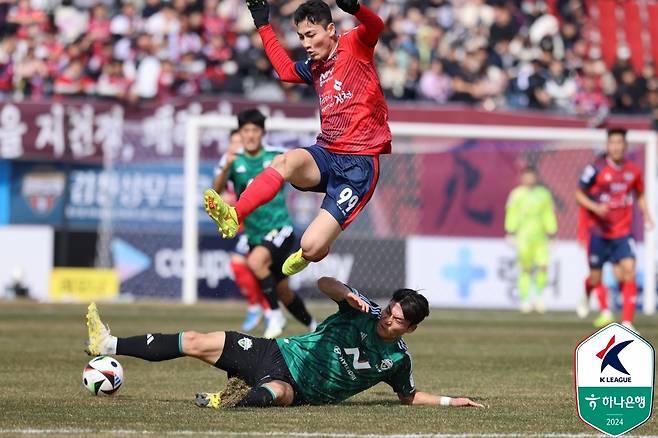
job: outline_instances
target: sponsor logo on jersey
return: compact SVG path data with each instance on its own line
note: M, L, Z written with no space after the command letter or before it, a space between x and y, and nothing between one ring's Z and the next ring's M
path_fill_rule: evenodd
M252 347L253 343L251 339L246 337L244 337L239 340L238 341L238 345L245 351L249 350Z
M387 358L382 360L379 368L383 371L390 369L393 365L393 361L392 360Z
M333 66L332 68L325 72L320 74L319 80L320 86L321 87L323 87L326 82L330 79L333 74Z

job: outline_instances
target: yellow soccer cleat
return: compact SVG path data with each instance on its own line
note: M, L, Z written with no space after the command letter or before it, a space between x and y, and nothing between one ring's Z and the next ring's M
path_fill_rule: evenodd
M250 392L251 388L246 382L236 377L232 377L227 380L226 386L221 392L213 393L196 393L195 404L199 407L206 407L216 409L230 408L235 406Z
M218 409L221 407L221 392L217 393L197 393L195 398L195 402L196 406L201 407L205 407L209 408Z
M614 322L615 322L614 316L610 313L606 312L602 312L594 321L593 324L595 328L602 328Z
M204 204L205 210L208 215L216 224L219 231L223 238L228 239L234 237L238 231L239 225L236 209L222 200L215 190L211 189L207 189L204 193Z
M282 268L282 273L287 276L291 276L300 272L306 268L310 262L302 257L302 251L301 247L298 251L288 257L285 261Z
M111 342L110 329L102 323L95 303L92 302L88 307L86 318L86 323L88 330L88 339L87 346L85 350L88 355L93 356L99 356L109 353L108 348Z

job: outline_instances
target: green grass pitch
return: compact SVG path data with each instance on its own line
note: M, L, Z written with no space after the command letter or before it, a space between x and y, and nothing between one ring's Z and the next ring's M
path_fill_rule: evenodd
M87 330L84 324L84 306L36 304L27 302L0 302L0 437L36 434L40 436L193 436L262 436L334 436L456 434L539 436L543 434L597 434L577 418L574 396L573 351L578 342L593 332L590 320L578 320L573 312L529 316L509 311L480 311L434 310L417 331L405 338L413 355L415 380L419 389L440 394L469 396L486 404L486 409L400 406L389 386L381 384L339 405L333 406L215 411L194 407L193 398L196 391L215 391L222 388L226 378L224 373L196 360L183 358L168 362L152 363L120 356L126 382L115 397L95 398L81 384L81 372L89 358L82 352ZM189 308L176 304L148 303L114 305L99 304L100 314L115 335L124 336L153 332L171 333L186 329L202 331L239 329L245 306L235 303L206 302ZM658 325L655 318L639 315L636 325L644 337L655 346L658 336ZM658 424L655 417L630 433L634 435L658 435ZM329 302L310 306L315 315L325 316L335 309ZM302 325L290 320L285 335L302 333Z

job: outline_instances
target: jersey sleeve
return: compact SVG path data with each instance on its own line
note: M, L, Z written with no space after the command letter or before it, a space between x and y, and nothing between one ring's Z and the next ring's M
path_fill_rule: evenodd
M595 183L598 172L597 168L592 164L588 164L584 169L581 174L579 182L579 188L586 191L592 187Z
M514 189L509 195L506 205L505 212L505 229L506 233L510 234L514 234L518 230L520 218L519 216L520 212L518 198L518 192Z
M354 288L346 284L344 284L350 291L357 295L369 305L369 314L379 316L381 312L380 306L375 302L371 300L366 296L362 294ZM350 313L348 312L362 313L348 304L347 300L344 299L338 302L339 309L339 313Z
M384 29L385 25L381 18L371 10L364 5L360 5L359 9L354 16L362 23L356 28L356 32L359 42L360 42L367 47L374 48L383 29Z
M286 51L278 40L270 24L258 28L267 56L282 81L294 83L303 83L307 81L300 76L297 70L297 64L293 62Z
M403 360L399 366L395 369L394 373L387 377L384 381L392 387L393 391L405 397L413 395L416 391L415 382L414 383L411 355L407 352L406 352Z
M310 58L306 60L300 61L295 62L295 70L298 76L302 79L309 85L313 85L313 81L311 69L311 65L312 61Z

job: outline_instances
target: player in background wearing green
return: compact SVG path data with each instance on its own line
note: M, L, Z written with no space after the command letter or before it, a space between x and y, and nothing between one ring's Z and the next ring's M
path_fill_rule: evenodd
M192 331L169 334L152 333L124 338L111 336L108 328L101 322L95 304L91 303L86 317L89 335L87 352L92 355L126 355L150 361L163 361L185 356L194 357L227 372L229 379L238 378L247 383L240 398L228 393L197 393L196 405L217 408L226 406L225 401L230 395L237 401L231 405L249 407L286 406L305 404L316 405L338 403L381 382L388 383L404 405L483 406L467 398L454 398L417 391L413 377L411 356L401 336L416 331L417 326L429 313L428 301L414 290L402 289L395 291L390 302L382 308L354 289L332 278L324 277L318 281L318 289L338 304L338 311L321 323L315 332L274 340L253 337L239 333L219 331L204 334Z
M541 298L542 293L547 281L547 270L549 262L548 245L549 235L554 235L557 231L557 222L553 207L553 201L549 190L538 184L536 170L527 166L521 173L521 185L512 190L508 198L506 206L505 229L509 240L516 249L520 271L518 281L518 286L520 297L520 310L524 313L530 313L533 307L530 292L533 287L535 292L534 305L536 311L540 313L545 312L545 306Z
M275 338L281 334L285 325L285 319L278 305L279 298L294 317L313 331L317 325L300 297L290 289L288 279L282 272L281 268L286 258L295 252L299 245L299 237L294 233L293 223L287 208L285 197L285 186L283 186L271 201L257 208L244 222L244 231L247 236L250 249L247 259L247 265L258 279L262 291L268 301L270 309L266 318L265 338ZM285 152L283 149L264 146L262 142L265 132L265 116L256 109L248 109L238 114L238 128L242 141L242 149L237 153L227 152L219 162L213 187L217 192L221 192L229 180L232 184L238 199L255 177L268 167L275 157Z

